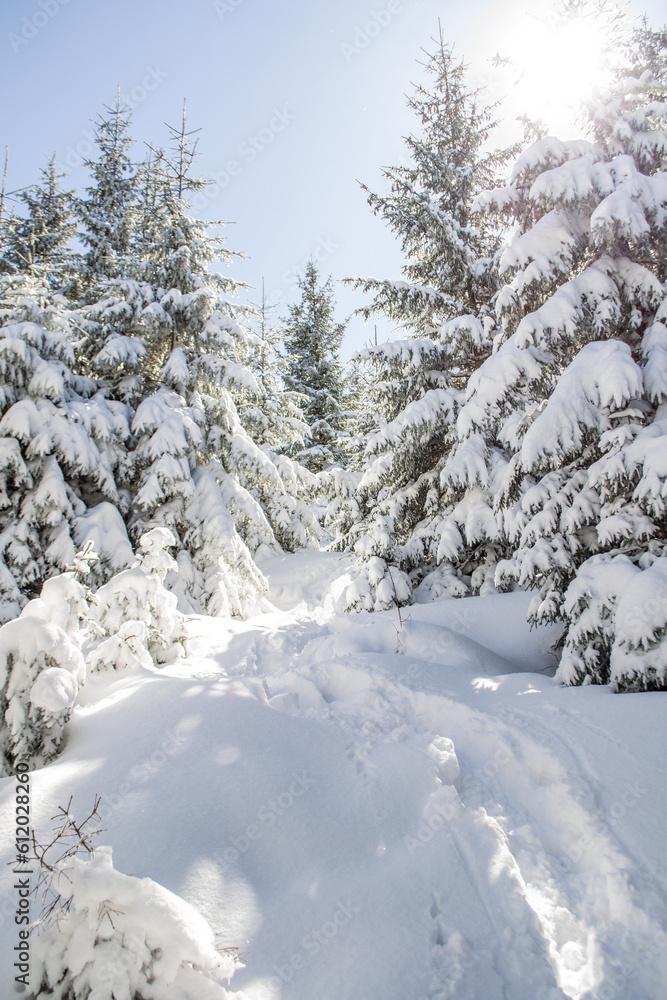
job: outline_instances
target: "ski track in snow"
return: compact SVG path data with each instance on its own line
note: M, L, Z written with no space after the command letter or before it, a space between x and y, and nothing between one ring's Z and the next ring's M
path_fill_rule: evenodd
M283 611L243 623L196 620L187 661L161 671L94 677L72 723L70 743L59 760L33 777L34 821L37 828L71 792L85 805L95 791L108 792L109 815L102 841L112 843L117 865L134 874L149 874L199 907L227 943L239 943L249 963L234 975L228 991L240 1000L634 1000L667 998L667 887L664 869L664 817L655 801L664 785L663 694L613 696L605 689L562 689L548 675L548 636L520 626L527 602L518 594L411 607L398 624L396 613L336 617L331 593L346 564L336 557L305 553L269 565L273 599ZM163 744L165 730L177 744L173 757L148 776L132 778L132 767ZM2 808L11 808L12 783L4 781ZM127 755L119 744L119 725L130 744L138 742ZM2 862L11 856L4 832Z

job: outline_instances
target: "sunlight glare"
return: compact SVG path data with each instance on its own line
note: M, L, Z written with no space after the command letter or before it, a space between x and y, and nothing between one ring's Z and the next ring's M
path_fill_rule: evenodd
M550 133L567 139L579 131L575 119L580 105L600 86L604 86L610 77L608 29L604 22L596 17L579 15L567 20L558 19L552 12L539 15L516 11L506 23L505 31L498 41L498 56L509 74L510 92L507 99L518 108L517 112L544 123Z

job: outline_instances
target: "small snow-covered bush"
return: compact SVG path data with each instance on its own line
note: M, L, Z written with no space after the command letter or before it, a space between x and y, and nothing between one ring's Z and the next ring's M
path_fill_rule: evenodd
M395 606L400 607L408 602L412 590L409 578L402 570L390 566L381 556L373 555L357 567L358 574L345 590L343 599L346 610L357 611L387 610Z
M60 627L73 638L78 631L81 620L87 618L90 613L87 601L86 589L75 578L74 573L65 573L46 580L42 587L39 597L29 601L21 613L22 618L35 617Z
M231 977L235 966L234 957L216 951L213 931L204 918L190 904L150 879L124 875L113 868L111 847L99 847L85 857L69 856L55 865L52 888L67 900L67 907L56 910L41 924L41 932L32 939L32 977L37 986L33 995L61 1000L222 1000L229 995L217 981Z
M79 687L85 678L85 663L80 650L60 625L44 620L35 613L35 601L30 603L20 617L0 627L0 739L3 773L12 773L17 762L22 761L33 766L47 762L55 757L63 737L64 726L75 703Z
M91 667L134 665L138 662L147 665L150 661L144 654L147 648L155 662L166 662L183 653L179 640L182 630L183 618L177 609L177 598L165 588L164 581L169 570L178 570L178 565L166 549L176 541L171 531L164 528L154 528L141 536L139 560L137 565L118 574L96 592L97 621L108 637L88 657Z

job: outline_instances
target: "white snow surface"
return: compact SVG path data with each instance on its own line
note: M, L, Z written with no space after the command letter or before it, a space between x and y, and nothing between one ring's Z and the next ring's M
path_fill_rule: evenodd
M50 816L73 795L72 813L85 816L96 793L102 795L103 844L111 846L117 871L153 880L195 907L216 933L216 947L238 946L245 960L224 987L232 999L251 1000L664 1000L667 977L667 909L664 693L613 694L608 687L563 688L553 680L555 627L529 630L524 620L530 596L519 592L422 604L400 611L342 616L335 611L353 573L347 557L309 551L264 562L273 610L246 621L191 618L185 658L162 669L145 665L90 675L71 717L65 749L56 761L31 775L31 815L38 837L48 833ZM1 976L10 984L15 901L10 868L16 780L0 781Z

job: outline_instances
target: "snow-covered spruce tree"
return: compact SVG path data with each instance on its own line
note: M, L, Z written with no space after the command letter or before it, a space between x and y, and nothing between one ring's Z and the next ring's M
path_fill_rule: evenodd
M462 442L443 476L452 479L464 453L488 471L490 454L504 453L509 462L497 511L516 550L497 570L501 585L513 580L538 590L529 614L534 622L564 618L566 655L559 676L568 683L610 680L610 653L619 643L631 667L615 666L617 687L660 686L659 641L665 623L644 621L644 651L654 650L653 656L636 656L638 629L616 634L615 609L620 600L619 575L609 571L605 587L603 561L593 577L591 557L623 558L646 573L665 550L665 466L659 456L667 443L664 408L667 397L667 309L664 302L667 238L665 35L643 27L631 38L631 64L619 72L615 86L590 109L590 139L565 142L547 136L530 147L517 161L509 187L482 195L477 207L502 214L518 228L500 258L499 271L506 282L496 306L502 329L499 348L471 378L457 425Z
M466 86L465 66L455 60L441 33L425 67L433 82L418 88L410 104L419 119L423 134L407 139L410 165L384 171L393 186L388 196L370 195L369 202L399 236L407 259L404 271L409 282L358 281L353 283L376 293L374 301L363 310L368 316L380 309L401 323L414 338L367 349L359 355L374 368L371 409L382 417L382 425L366 439L366 465L357 490L357 524L351 514L339 544L353 544L361 559L360 580L350 589L348 600L353 607L379 608L412 600L414 586L421 584L419 598L467 593L470 582L479 591L489 573L470 577L478 564L487 565L490 501L482 492L472 504L461 506L461 490L442 491L440 474L457 437L454 430L460 390L473 370L491 353L495 325L493 298L498 286L493 257L501 243L497 223L473 220L472 203L506 161L508 154L483 152L494 127L492 108L481 106L479 94Z
M337 460L337 440L343 425L344 413L342 402L345 390L343 370L338 356L346 324L335 322L332 278L320 286L318 268L312 259L306 266L304 274L298 281L302 299L289 307L289 317L284 323L282 331L287 361L284 380L287 391L299 393L304 397L303 411L308 427L303 448L296 450L296 459L316 473Z
M419 134L406 137L408 164L384 169L383 174L391 186L388 194L375 194L362 184L374 213L383 219L399 239L405 256L404 280L353 279L353 286L374 293L374 300L361 310L367 318L380 311L410 330L428 336L450 319L467 315L488 316L488 304L498 284L492 260L501 243L499 227L490 220L474 218L471 211L474 197L494 183L514 150L487 152L489 141L495 129L494 107L485 105L480 92L467 86L465 63L458 61L440 31L433 52L426 53L425 82L417 86L408 104L419 122ZM491 343L485 336L480 341L476 327L467 333L465 326L442 332L440 339L450 345L453 369L458 363L465 374L490 353Z
M232 383L231 389L244 430L269 458L278 471L278 477L271 475L258 481L251 491L266 513L280 546L288 551L316 543L322 532L310 507L313 496L322 489L318 478L304 465L288 456L303 446L309 431L302 407L308 401L306 396L283 388L283 377L288 361L279 351L282 340L280 326L271 318L272 307L267 305L262 281L262 300L257 304L255 316L248 319L255 338L245 362L257 381L258 392Z
M26 273L41 277L50 289L60 289L69 281L76 258L69 244L77 226L74 217L74 196L72 192L62 190L59 183L60 178L53 157L42 171L42 182L21 191L16 198L21 210L20 214L13 214L7 221L1 235L0 270L14 275Z
M354 539L349 532L362 518L357 490L365 463L365 449L368 436L377 430L381 419L374 409L376 395L369 366L356 356L351 361L346 372L345 423L340 445L341 459L338 464L319 474L318 478L326 503L323 524L331 540L331 548L340 551L351 550L354 546Z
M88 300L93 300L99 290L99 284L106 279L122 276L126 273L137 213L137 173L129 155L132 144L130 136L130 114L117 95L113 108L105 107L96 124L95 140L98 150L98 159L86 162L93 182L86 190L86 196L76 200L77 215L81 224L80 238L87 250L84 256L80 283Z
M191 173L197 146L186 129L185 113L180 129L173 131L174 155L152 151L145 173L150 202L136 232L142 254L126 276L108 281L101 298L87 310L87 319L97 326L98 351L92 361L112 393L131 400L136 410L132 422L133 444L129 458L127 484L132 497L128 528L135 544L145 531L161 525L175 534L179 575L173 582L184 608L217 614L246 614L253 610L265 583L251 556L262 546L268 552L305 543L312 534L311 517L292 495L291 486L269 452L262 449L243 426L235 401L261 398L261 389L247 362L259 340L241 324L245 311L230 300L238 286L232 279L210 269L213 262L231 258L220 237L210 235L209 226L190 216L187 196L204 184Z
M231 996L219 982L233 975L235 964L232 955L218 952L213 931L201 914L184 900L152 880L123 874L113 867L112 848L100 846L87 856L69 858L58 867L54 876L54 886L70 900L69 908L57 911L33 940L34 980L38 984L35 998L60 997L70 1000L86 1000L91 997L126 997L130 1000L225 1000Z
M357 579L349 587L345 598L347 606L359 610L379 610L412 600L413 588L427 572L429 536L439 503L438 477L441 466L452 444L457 392L450 387L442 347L431 340L408 339L364 349L359 357L371 364L375 381L375 408L380 418L380 427L366 437L365 460L353 499L353 506L348 505L346 532L340 538L339 543L352 545L359 561Z
M43 580L73 563L76 545L86 541L80 535L88 507L122 505L114 478L129 430L126 408L97 393L95 383L72 373L75 360L72 342L80 336L77 317L59 293L52 292L41 277L19 274L0 278L0 372L3 382L0 397L0 621L16 616L28 598L38 592ZM109 554L109 570L118 569L122 547Z
M288 452L296 446L302 446L309 428L305 421L302 407L308 400L307 396L283 388L283 378L289 360L280 353L282 334L279 322L273 315L275 308L267 303L262 279L262 299L256 306L256 315L250 318L250 327L256 338L252 344L247 359L247 364L256 379L260 394L254 399L245 400L242 415L242 424L260 446L268 445L274 452Z
M104 638L89 654L87 661L91 669L114 668L170 662L182 654L183 620L177 609L177 597L165 588L164 583L168 573L177 569L177 563L167 550L177 542L172 532L164 528L154 528L139 539L139 555L136 564L112 577L110 581L98 589L95 595L94 618Z

